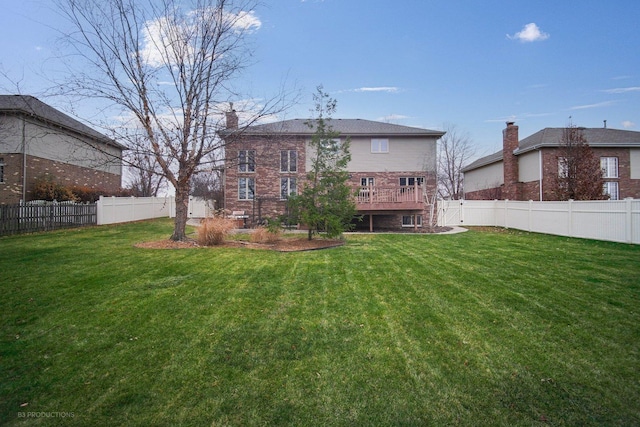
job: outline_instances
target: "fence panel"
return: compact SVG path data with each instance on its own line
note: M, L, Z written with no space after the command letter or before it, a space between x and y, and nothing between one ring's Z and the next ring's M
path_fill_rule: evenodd
M640 244L640 199L626 199L618 201L569 201L565 202L555 201L534 202L510 201L464 201L462 205L443 203L441 225L499 226L555 235ZM460 214L451 214L450 210L460 209Z
M134 221L171 216L169 215L173 197L101 197L98 203L98 224L101 225Z
M42 202L8 205L0 205L0 235L9 235L78 227L97 224L97 204L83 204L64 202Z

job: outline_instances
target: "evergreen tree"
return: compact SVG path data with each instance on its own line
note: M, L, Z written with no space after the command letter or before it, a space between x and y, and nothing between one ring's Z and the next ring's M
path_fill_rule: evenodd
M352 190L348 185L349 174L346 168L351 158L349 138L339 138L339 133L333 130L331 124L331 115L335 112L337 102L324 92L320 85L314 95L315 109L315 118L306 123L314 132L310 143L309 152L311 166L307 173L303 188L298 195L290 197L290 208L297 220L309 227L308 238L312 239L313 234L324 232L329 237L337 237L352 227L351 221L356 213L356 209Z

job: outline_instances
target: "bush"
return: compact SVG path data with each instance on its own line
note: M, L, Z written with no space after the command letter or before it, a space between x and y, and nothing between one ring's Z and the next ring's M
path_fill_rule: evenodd
M221 217L214 217L203 220L198 228L197 235L197 240L200 245L208 246L219 245L223 243L226 237L235 227L235 223L233 220Z
M274 243L280 240L281 234L281 229L272 229L264 227L258 227L251 233L250 237L250 241L256 243Z
M40 177L35 180L34 186L32 192L32 198L36 200L56 201L60 202L65 201L76 201L76 198L71 189L60 184L54 181L50 176L46 175L47 176Z

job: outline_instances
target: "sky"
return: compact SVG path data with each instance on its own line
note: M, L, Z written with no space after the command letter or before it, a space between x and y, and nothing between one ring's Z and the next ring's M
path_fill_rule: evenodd
M242 74L240 82L259 96L276 93L284 85L301 93L300 100L277 119L309 118L313 107L312 95L320 84L337 102L336 118L358 118L440 130L453 126L471 139L477 158L501 150L505 121L516 121L521 139L547 127L563 127L570 123L586 127L606 127L640 131L640 1L636 0L531 0L527 1L511 0L265 0L247 16L253 28L249 38L254 50L251 66ZM0 77L0 90L4 93L43 94L49 84L46 76L54 71L61 47L58 31L67 25L55 12L53 0L5 0L0 18L0 70L6 78ZM66 112L70 110L63 100L40 99ZM82 106L74 106L74 110L82 115Z

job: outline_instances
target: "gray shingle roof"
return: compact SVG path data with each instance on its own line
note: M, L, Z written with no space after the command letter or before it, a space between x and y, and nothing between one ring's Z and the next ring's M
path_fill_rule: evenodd
M580 128L589 146L594 147L609 147L613 148L628 147L640 147L640 132L607 128ZM541 148L548 147L559 147L562 135L565 128L545 128L519 141L519 147L513 153L517 155ZM499 151L488 156L483 157L473 162L461 170L465 172L503 160L503 152Z
M607 128L580 128L589 146L594 147L640 147L640 132ZM520 154L543 147L556 147L560 145L564 128L545 128L519 141L519 147L515 152L516 155Z
M33 96L25 95L0 95L0 112L18 113L33 116L50 123L84 135L109 145L124 149L125 147L112 139L54 108L44 103Z
M430 136L441 137L446 132L440 131L406 126L360 119L329 119L325 122L331 126L334 131L346 136ZM249 127L241 133L252 135L260 135L276 133L283 133L291 135L310 135L314 133L314 129L308 126L309 119L293 119L283 121L253 126Z

